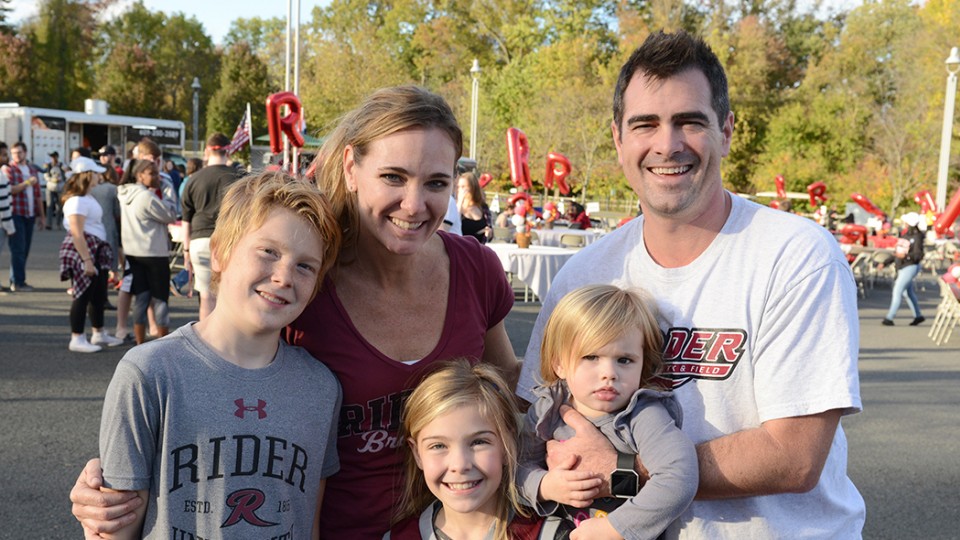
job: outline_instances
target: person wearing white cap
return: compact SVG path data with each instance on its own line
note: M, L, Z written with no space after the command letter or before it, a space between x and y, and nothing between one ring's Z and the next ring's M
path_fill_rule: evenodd
M111 347L119 345L123 342L104 331L104 313L107 297L107 279L112 253L102 221L102 207L90 194L90 190L100 182L105 169L88 157L77 157L70 165L72 173L63 190L63 226L68 232L59 249L61 280L71 279L74 299L70 311L71 340L68 347L70 351L88 353L100 351L103 345ZM92 338L88 341L84 331L86 315L88 311L93 329Z
M925 321L920 309L919 303L914 289L913 282L920 269L920 263L924 257L923 245L924 237L923 232L926 228L926 224L919 214L911 212L901 216L901 223L907 228L898 241L895 249L897 276L893 286L891 303L887 314L881 323L886 326L894 326L893 320L900 306L902 298L906 297L907 303L913 312L914 318L910 325L916 326Z

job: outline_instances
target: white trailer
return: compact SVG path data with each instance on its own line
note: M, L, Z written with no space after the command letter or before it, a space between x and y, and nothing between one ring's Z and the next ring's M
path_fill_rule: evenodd
M71 150L83 145L95 151L108 144L116 148L120 158L124 157L125 150L145 137L150 137L164 149L179 150L184 149L185 131L184 123L180 121L107 114L107 103L97 100L87 100L85 112L19 106L15 103L0 103L0 139L9 146L18 141L24 142L28 149L28 159L39 165L49 161L48 154L56 150L64 163L69 162Z

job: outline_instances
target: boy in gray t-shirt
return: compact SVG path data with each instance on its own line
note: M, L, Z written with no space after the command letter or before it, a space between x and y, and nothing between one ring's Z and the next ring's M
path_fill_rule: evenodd
M106 394L100 437L104 491L136 491L145 504L136 509L137 521L117 533L118 538L299 538L318 535L316 520L327 478L339 470L335 437L342 392L332 372L302 349L280 342L280 331L298 316L315 295L340 246L340 230L327 203L315 187L280 173L267 173L235 183L226 194L210 245L219 303L208 318L186 325L167 337L132 349L120 362Z

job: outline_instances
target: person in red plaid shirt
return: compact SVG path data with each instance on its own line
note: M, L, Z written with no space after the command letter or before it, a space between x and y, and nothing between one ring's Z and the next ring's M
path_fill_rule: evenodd
M16 232L8 238L11 255L10 290L16 292L28 292L34 289L26 283L26 264L31 245L33 232L38 220L40 229L46 227L39 182L40 170L27 161L27 148L23 142L15 142L11 150L11 162L3 167L2 171L9 180L12 199L12 213Z

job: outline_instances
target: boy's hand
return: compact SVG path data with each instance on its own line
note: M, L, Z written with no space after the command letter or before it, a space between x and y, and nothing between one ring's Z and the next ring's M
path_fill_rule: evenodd
M114 532L134 522L136 515L132 511L144 503L135 492L104 492L100 490L102 483L102 472L100 468L100 460L95 458L88 461L70 493L73 514L83 526L84 536L86 540L104 538L99 534Z
M570 540L592 540L596 539L607 540L623 540L623 537L615 530L607 519L602 518L593 518L582 521L570 535Z
M598 475L593 472L572 470L576 462L576 456L571 456L564 462L558 464L545 475L541 482L539 495L544 500L553 501L578 508L588 507L599 494L600 488L604 480Z

